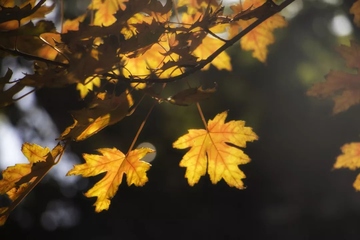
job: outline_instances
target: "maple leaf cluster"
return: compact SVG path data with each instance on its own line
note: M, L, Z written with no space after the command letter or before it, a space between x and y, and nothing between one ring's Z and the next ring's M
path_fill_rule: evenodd
M162 90L170 83L184 78L197 71L209 69L211 65L220 70L232 70L230 58L225 50L240 40L241 49L252 51L252 56L265 64L268 53L268 46L276 41L272 30L286 26L286 20L278 13L294 0L288 0L278 5L270 0L250 0L242 1L230 7L231 14L224 15L225 6L215 0L181 0L177 1L139 0L92 0L83 14L73 19L67 19L61 25L61 29L56 29L54 22L46 19L46 15L54 10L54 5L49 6L45 5L46 0L28 0L17 6L14 1L0 1L0 56L19 56L33 61L33 74L25 73L23 78L12 80L12 70L8 69L4 76L0 77L0 107L5 107L26 95L15 97L26 87L33 87L33 91L43 88L61 88L75 83L82 99L86 99L87 104L85 108L72 112L73 123L64 130L58 138L58 143L53 150L29 143L23 144L23 153L29 159L29 164L18 164L3 171L0 183L0 194L9 197L10 205L0 208L0 226L4 223L10 212L60 159L67 145L72 141L83 141L110 125L114 124L131 115L145 98L150 100L153 104L134 138L128 151L124 153L115 148L98 148L99 155L84 154L85 163L74 166L66 175L81 175L88 178L105 172L104 177L93 186L84 196L96 197L95 208L97 212L107 210L125 174L128 185L143 186L148 180L146 173L150 168L150 164L141 160L154 150L147 148L133 149L134 145L144 125L154 106L163 102L182 106L197 105L206 129L192 130L174 142L173 148L191 148L180 162L180 166L187 168L185 176L192 187L207 171L213 184L223 179L231 186L241 189L245 187L242 181L245 176L237 165L248 163L250 159L240 148L244 148L247 142L257 140L257 135L242 121L232 121L225 123L226 112L221 113L207 123L204 119L199 102L208 98L216 91L216 86L208 89L201 86L180 90L171 97L162 97ZM142 98L134 98L134 91L139 91Z

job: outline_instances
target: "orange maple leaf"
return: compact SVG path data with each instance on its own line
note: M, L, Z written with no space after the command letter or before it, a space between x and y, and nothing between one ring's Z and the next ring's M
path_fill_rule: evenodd
M245 121L232 121L225 123L227 113L226 111L217 115L213 120L209 120L207 130L203 129L190 129L188 134L185 134L172 144L174 148L183 149L191 147L191 149L185 154L179 165L187 168L185 176L188 180L188 184L192 186L198 182L201 176L205 176L206 170L210 176L211 181L214 185L223 178L228 185L240 189L244 188L242 180L245 176L243 172L238 168L238 164L246 164L251 160L239 147L246 147L246 142L257 140L257 136L250 127L245 127Z
M150 164L141 160L145 155L154 151L153 149L147 148L136 149L131 151L125 155L122 152L115 148L102 148L97 150L101 155L83 154L86 163L73 166L75 167L66 174L69 175L81 175L85 177L95 176L102 173L106 172L105 176L84 194L88 197L98 197L94 205L96 213L104 210L108 210L111 201L109 200L115 195L122 180L124 174L126 174L128 187L132 184L136 186L143 186L148 180L145 172L150 169Z
M57 162L58 156L62 154L64 150L63 146L58 145L52 150L40 146L36 144L24 143L22 147L22 151L30 163L24 164L17 164L2 171L3 178L0 181L0 195L7 195L11 202L10 207L0 207L0 226L4 224L9 214L21 201L37 184Z
M269 18L264 21L244 36L240 41L241 49L249 51L253 50L252 56L262 62L266 62L268 51L267 46L275 42L275 38L273 33L274 29L284 27L288 25L284 18L279 14L275 14ZM259 7L264 4L268 0L246 0L242 5L241 3L231 6L231 8L235 15L242 12L247 9L255 9ZM234 36L241 30L245 29L254 22L257 20L253 18L248 20L240 20L236 22L232 23L230 31L230 37Z
M354 14L354 22L356 26L360 27L360 0L358 0L354 3L353 3L352 7L350 9L350 13L353 14Z
M353 143L348 143L342 146L341 148L342 154L338 156L334 165L335 170L336 169L343 168L347 168L351 170L356 170L354 169L360 168L360 142L351 142ZM360 191L360 173L353 184L354 188L358 191Z
M360 103L360 80L359 76L360 62L360 45L352 40L350 46L341 45L337 50L346 61L348 67L358 70L356 74L341 71L331 70L325 77L327 81L323 82L317 83L309 89L307 93L309 96L313 96L321 98L332 98L335 103L333 110L334 114L344 111L348 109L352 106Z

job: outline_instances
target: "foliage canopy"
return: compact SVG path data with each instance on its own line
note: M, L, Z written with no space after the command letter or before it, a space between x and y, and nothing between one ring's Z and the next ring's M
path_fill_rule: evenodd
M101 148L96 150L98 154L83 154L85 163L74 166L66 175L79 175L89 177L104 173L104 177L85 193L85 197L96 197L95 212L107 210L125 175L128 185L143 186L148 180L147 173L151 165L142 159L154 150L147 148L133 148L148 118L155 106L162 103L183 106L196 105L205 129L191 129L172 144L174 148L183 149L190 148L180 162L180 166L186 168L185 177L191 187L207 172L213 185L223 179L229 186L243 189L245 175L237 165L249 163L250 159L243 151L247 143L259 139L255 132L241 120L225 122L227 111L220 113L206 122L199 102L209 98L216 91L217 83L212 86L192 86L187 82L189 88L180 90L171 97L166 98L161 94L168 84L181 80L186 81L186 77L200 70L207 70L212 66L219 70L232 71L230 56L224 51L239 41L241 50L251 51L253 57L262 63L266 63L269 45L275 42L274 29L287 27L287 22L279 12L295 0L285 0L277 4L271 0L244 0L229 7L216 0L169 0L165 1L151 0L92 0L82 15L63 21L60 30L45 16L58 8L54 5L48 6L45 0L28 0L19 5L12 1L0 0L0 57L17 56L32 61L33 71L18 79L12 80L13 71L9 68L0 79L0 107L5 107L35 91L44 88L61 88L75 84L80 98L87 102L86 107L72 112L73 124L66 127L57 139L52 150L33 143L23 143L22 151L30 162L9 167L3 171L0 183L0 195L10 199L8 206L0 207L0 225L4 224L10 213L21 201L61 159L66 147L74 141L83 141L110 125L116 124L133 113L142 102L150 102L151 106L132 141L128 150L123 152L115 148ZM355 73L333 70L325 77L326 81L314 85L308 92L310 96L332 98L335 103L333 113L337 114L360 102L360 89L358 72L360 65L359 44L354 40L350 46L339 46L338 51L345 60L349 68L355 69ZM352 169L360 167L359 143L349 143L342 147L343 154L339 156L334 166L336 168L346 167ZM359 26L360 10L360 0L353 4L350 12L355 15L354 22ZM359 175L353 186L360 191ZM30 87L29 93L22 92Z

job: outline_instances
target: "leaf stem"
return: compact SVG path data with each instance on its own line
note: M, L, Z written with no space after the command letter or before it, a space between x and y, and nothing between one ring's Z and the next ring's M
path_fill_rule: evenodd
M199 102L196 102L196 105L200 116L207 131L208 131L207 123L202 110L200 105Z

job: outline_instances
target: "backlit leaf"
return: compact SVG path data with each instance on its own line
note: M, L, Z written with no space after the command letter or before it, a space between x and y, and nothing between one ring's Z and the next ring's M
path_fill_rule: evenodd
M40 146L36 144L25 143L22 147L22 151L30 163L22 164L17 164L2 171L3 178L0 181L0 195L6 195L11 201L9 207L0 207L0 226L4 224L10 213L19 203L37 184L56 163L58 156L62 154L64 150L63 146L59 145L59 144L52 150Z
M103 26L108 26L112 24L117 20L114 16L115 13L120 9L124 10L126 7L125 2L128 2L128 0L92 0L92 2L89 7L89 8L93 10L97 10L95 14L94 22L93 23L94 25Z
M349 168L350 170L354 170L358 168L360 168L360 143L358 142L352 142L354 143L349 143L344 145L341 147L342 153L340 156L338 156L334 166L335 169L344 168Z
M187 167L185 176L188 180L188 184L192 186L198 182L201 176L205 176L206 171L209 175L212 183L215 184L223 178L228 185L240 189L245 188L242 180L246 176L238 167L239 164L247 164L251 159L238 147L246 147L246 142L257 140L257 136L250 127L245 127L245 121L232 121L225 123L227 112L224 112L217 115L213 120L209 120L207 130L203 129L190 129L189 132L181 137L173 143L173 147L180 149L190 148L190 150L185 154L180 163L180 167Z
M353 143L348 143L342 146L341 148L342 154L338 156L334 165L335 170L336 169L343 168L347 168L351 170L355 170L359 168L360 168L360 142L351 142ZM358 191L360 191L360 173L353 184L354 188Z
M192 54L200 60L206 59L219 48L224 44L224 42L202 31L196 31L193 35L189 40L191 40L190 49L189 49ZM232 70L230 58L226 52L224 51L217 56L211 63L213 65L220 70L224 69L230 71ZM202 18L202 14L198 12L194 15L189 15L184 13L182 16L182 22L185 24L192 24ZM216 33L219 27L209 29ZM209 67L209 64L202 69L206 71Z
M118 188L122 181L124 175L125 173L128 186L133 184L136 186L143 186L148 180L145 172L150 169L150 164L140 160L147 154L153 152L153 150L148 148L144 148L132 150L128 154L124 154L116 148L104 148L96 150L101 154L100 155L86 154L83 155L86 163L73 166L75 167L66 174L69 175L80 175L84 177L90 177L106 172L105 176L99 181L89 190L84 195L88 197L98 197L94 205L96 212L100 212L109 208L111 200L117 192Z
M115 124L117 122L121 120L129 114L129 108L133 105L133 101L131 95L128 91L124 91L120 96L116 96L111 94L101 93L96 96L93 101L88 108L83 109L72 113L74 120L74 124L65 129L60 138L62 140L71 139L75 141L81 141L93 135L109 125Z
M269 18L264 21L248 33L243 37L241 38L240 43L242 49L250 51L253 51L252 56L262 62L266 62L266 60L268 53L268 46L276 41L273 33L274 29L279 28L286 27L287 23L283 17L279 14L275 14ZM240 3L231 7L235 15L240 13L248 9L255 9L259 7L264 4L268 0L245 0L243 4ZM253 18L248 20L240 20L232 24L232 28L230 32L232 37L238 33L238 30L242 30L247 28L251 24L257 20Z

